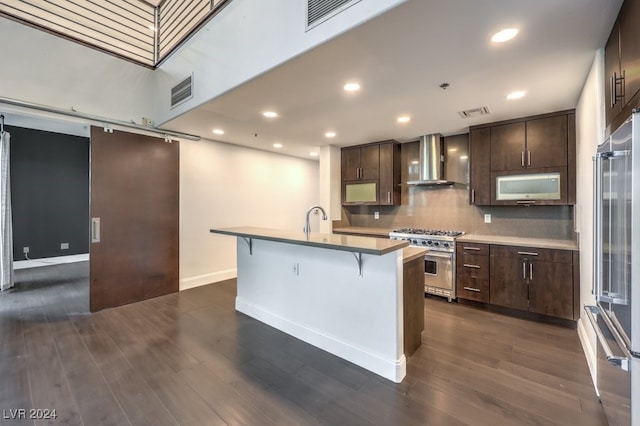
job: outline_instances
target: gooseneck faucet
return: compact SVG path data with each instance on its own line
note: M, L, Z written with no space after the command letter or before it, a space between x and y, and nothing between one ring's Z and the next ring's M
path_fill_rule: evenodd
M309 218L310 214L313 210L318 209L323 212L322 220L327 220L327 215L325 211L322 206L316 205L309 208L306 214L306 218L305 225L303 229L303 231L308 238L310 231L310 227Z

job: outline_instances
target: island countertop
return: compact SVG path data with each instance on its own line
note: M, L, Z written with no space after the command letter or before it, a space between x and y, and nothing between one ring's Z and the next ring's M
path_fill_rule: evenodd
M307 237L303 231L298 232L285 230L255 227L233 227L229 228L210 229L211 233L278 242L282 242L306 246L353 252L374 255L383 255L406 247L410 244L405 241L348 235L329 234L312 232Z

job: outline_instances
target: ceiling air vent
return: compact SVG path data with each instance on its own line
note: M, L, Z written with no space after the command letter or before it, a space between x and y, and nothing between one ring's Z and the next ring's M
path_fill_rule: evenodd
M178 105L192 98L193 96L193 73L186 78L175 86L171 88L171 109Z
M324 21L362 0L307 0L307 29L310 29Z
M459 111L460 116L464 118L469 118L490 114L490 111L488 107L484 106L485 107L480 107L466 110L462 111Z

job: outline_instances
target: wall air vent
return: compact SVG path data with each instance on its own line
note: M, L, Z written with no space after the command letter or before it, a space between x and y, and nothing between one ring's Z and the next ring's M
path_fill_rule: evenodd
M307 21L306 19L307 30L312 28L362 0L307 0Z
M462 111L459 111L459 113L462 118L470 118L490 114L490 111L488 107L484 106L485 107L480 107L466 110Z
M186 78L175 86L171 88L171 109L185 102L193 97L193 73Z

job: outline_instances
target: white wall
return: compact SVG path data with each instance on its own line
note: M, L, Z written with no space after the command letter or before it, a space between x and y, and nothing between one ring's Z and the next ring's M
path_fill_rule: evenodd
M0 40L2 40L2 65L0 69L0 96L65 109L73 108L80 112L126 121L141 122L142 117L149 117L153 110L153 82L151 70L32 28L0 17Z
M596 347L596 338L587 319L584 315L584 305L594 305L595 299L591 292L593 280L592 262L593 244L593 164L592 159L598 145L604 141L605 123L604 105L605 105L603 80L604 70L604 50L600 49L596 54L590 71L582 91L576 110L577 173L577 203L575 209L575 223L576 229L579 233L580 263L580 286L581 318L578 324L578 330L590 369L595 383Z
M180 267L181 289L236 277L236 238L208 233L210 228L241 226L258 226L302 231L306 210L319 201L319 162L290 157L211 141L204 140L198 142L182 141L180 153L180 200ZM312 231L318 231L317 217L312 217Z
M360 1L337 15L310 30L305 32L306 12L306 1L278 0L243 0L231 2L186 44L163 63L153 76L156 80L156 122L162 123L228 91L237 86L312 48L408 0L372 0ZM194 98L170 111L170 88L193 72Z

